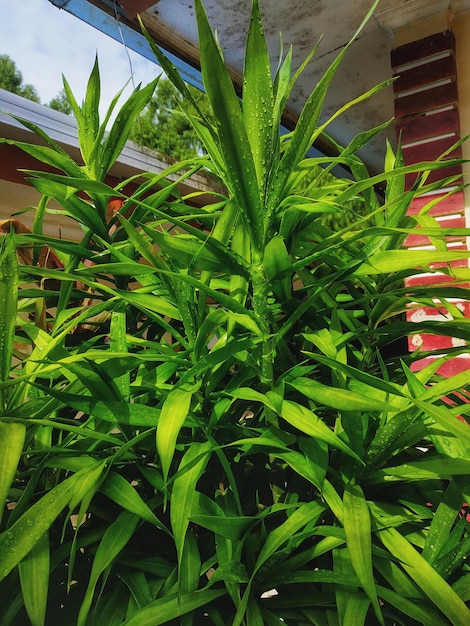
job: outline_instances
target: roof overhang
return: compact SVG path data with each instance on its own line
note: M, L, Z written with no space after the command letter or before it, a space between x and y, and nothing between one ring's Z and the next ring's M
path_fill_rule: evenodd
M302 75L287 106L284 122L288 127L294 124L308 95L324 71L352 36L372 4L372 0L318 0L314 2L300 2L296 0L260 0L261 11L273 63L277 63L281 32L285 49L292 44L294 51L294 68L300 64L322 36L322 41L316 56ZM117 39L126 41L126 45L152 59L152 55L141 35L136 15L140 14L147 29L157 44L170 53L186 79L194 84L200 84L200 77L197 72L199 56L194 4L192 0L91 0L49 0L54 4L69 11ZM468 10L468 0L381 0L374 14L346 55L328 93L322 116L323 122L343 105L391 76L390 53L394 45L394 30L438 14ZM232 0L228 3L217 0L205 0L204 4L210 21L217 32L227 64L237 85L241 86L245 37L249 20L250 0ZM366 102L352 108L333 122L326 131L339 143L346 144L358 133L385 122L393 116L392 87L387 87ZM386 138L395 143L393 127L378 136L361 154L372 172L382 169ZM318 144L319 149L327 153L333 148L324 137Z

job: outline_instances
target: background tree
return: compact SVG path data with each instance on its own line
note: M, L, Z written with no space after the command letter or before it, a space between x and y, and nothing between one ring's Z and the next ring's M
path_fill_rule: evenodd
M68 115L72 114L72 108L68 100L64 90L62 89L49 103L47 106L57 111L64 113Z
M23 77L15 62L6 54L0 54L0 87L8 91L27 98L28 99L39 103L40 99L36 88L30 84L23 84Z
M203 153L203 146L195 132L187 120L179 111L179 104L182 97L172 84L166 77L162 77L158 84L153 97L143 113L134 123L130 137L133 141L179 160L189 158ZM187 86L204 114L209 115L210 109L206 95L195 87Z

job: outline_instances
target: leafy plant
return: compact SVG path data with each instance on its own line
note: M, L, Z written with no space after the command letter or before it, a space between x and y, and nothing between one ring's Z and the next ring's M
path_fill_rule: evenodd
M31 183L46 196L37 209L33 233L5 234L0 265L1 311L1 496L7 498L0 535L1 624L151 625L166 624L300 625L423 624L463 626L469 622L468 522L469 480L468 373L442 379L437 367L467 348L453 348L419 371L412 371L413 361L425 355L390 350L409 334L427 332L469 339L468 325L450 299L468 297L468 271L450 264L469 253L445 248L445 237L457 231L425 223L421 231L438 243L439 252L403 250L402 243L421 218L405 215L413 197L436 188L426 176L442 162L403 166L401 153L388 147L383 174L371 177L356 154L381 128L358 135L336 158L307 159L308 148L342 110L325 123L318 122L325 93L346 50L332 64L309 97L292 134L280 136L281 113L301 68L292 75L290 49L272 76L258 4L255 0L247 40L243 95L238 99L200 0L196 1L202 72L216 125L205 118L174 68L154 45L156 56L182 96L182 105L209 155L173 165L161 176L150 175L109 188L104 179L124 144L133 120L151 98L155 83L136 91L122 108L108 135L98 117L99 73L94 67L84 103L80 107L65 83L65 89L77 119L83 164L77 164L40 130L28 124L47 145L14 144L63 173L29 171ZM85 231L81 243L56 239L40 234L49 198L54 198ZM178 192L178 183L204 166L223 187L203 207ZM401 319L406 308L437 301L454 313L453 321L412 324ZM323 218L358 197L369 210L352 228L330 231ZM442 287L403 287L403 279L412 273L432 271L437 255L451 280ZM348 165L354 178L324 185L323 176L337 163ZM418 172L413 190L404 191L405 174ZM15 246L25 259L29 249L31 263L17 266ZM55 254L56 264L45 263L46 252ZM386 188L383 199L375 194L378 183ZM356 100L372 96L381 85Z

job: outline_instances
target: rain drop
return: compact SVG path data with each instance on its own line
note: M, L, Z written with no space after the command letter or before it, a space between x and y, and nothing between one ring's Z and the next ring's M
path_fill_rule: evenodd
M33 519L29 518L26 519L26 524L28 527L32 527L34 526L34 522Z

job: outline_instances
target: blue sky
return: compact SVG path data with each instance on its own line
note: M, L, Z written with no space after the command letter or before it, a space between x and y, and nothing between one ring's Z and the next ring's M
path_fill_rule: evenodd
M160 72L156 65L129 50L132 68L123 45L117 42L63 10L58 9L47 0L0 0L0 54L8 54L15 62L23 77L24 83L32 84L36 88L43 103L48 103L62 88L62 73L66 77L78 101L84 97L87 80L97 52L100 67L103 107L126 83L133 72L135 84L149 82ZM130 83L127 92L132 88Z

